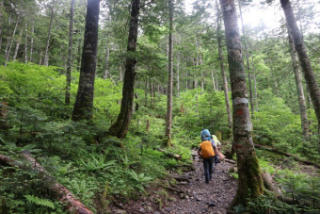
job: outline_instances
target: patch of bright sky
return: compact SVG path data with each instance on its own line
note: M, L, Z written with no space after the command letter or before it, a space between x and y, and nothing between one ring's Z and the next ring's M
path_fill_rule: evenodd
M279 28L283 21L280 20L284 18L282 9L279 4L279 1L275 1L276 4L271 5L265 4L266 0L253 0L250 6L244 7L242 9L244 24L247 28L251 29L258 28L263 28L263 31L272 31ZM194 1L195 2L199 0L184 0L185 10L187 14L192 14L193 6ZM315 10L316 14L320 12L320 3L316 0L307 0L303 3L308 3L313 5L313 9ZM315 19L314 26L308 26L309 30L313 32L319 32L319 27L315 24L320 21L320 17ZM209 9L208 11L211 15L215 15L215 9ZM236 9L238 13L239 13L237 4ZM239 27L240 25L240 19L239 21ZM213 3L215 1L211 0ZM237 3L238 1L234 1Z

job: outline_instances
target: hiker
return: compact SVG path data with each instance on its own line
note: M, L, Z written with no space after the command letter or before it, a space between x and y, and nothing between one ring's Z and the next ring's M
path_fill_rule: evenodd
M214 141L212 138L210 133L208 129L205 129L201 131L201 143L198 151L199 155L203 158L203 162L205 181L208 184L212 177L213 167L213 163L215 154L217 154L217 148Z

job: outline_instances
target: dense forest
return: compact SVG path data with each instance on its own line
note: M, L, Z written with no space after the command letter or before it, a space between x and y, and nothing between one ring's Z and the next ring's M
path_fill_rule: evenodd
M0 0L0 214L76 213L80 214L171 213L235 213L278 214L295 213L320 214L320 17L320 0L314 0L134 0ZM205 183L201 158L197 151L201 142L200 133L206 128L222 143L220 161L216 161L210 184Z

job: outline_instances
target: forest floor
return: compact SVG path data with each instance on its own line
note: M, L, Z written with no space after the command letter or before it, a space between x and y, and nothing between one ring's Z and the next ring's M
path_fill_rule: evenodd
M234 165L227 162L222 162L216 165L214 170L213 177L209 184L206 184L204 178L202 160L199 159L197 155L194 155L193 168L195 170L185 172L183 175L172 175L177 178L177 183L172 187L163 187L170 193L168 194L160 188L151 189L148 190L149 194L137 200L132 200L124 204L117 204L117 208L112 209L112 213L121 214L140 214L144 213L161 214L197 214L201 213L220 214L225 214L227 209L236 193L237 185L237 180L230 176L228 172L230 168L234 167Z

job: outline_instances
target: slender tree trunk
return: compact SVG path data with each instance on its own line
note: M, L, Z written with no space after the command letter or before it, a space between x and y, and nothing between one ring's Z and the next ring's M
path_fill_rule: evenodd
M177 86L176 84L177 90L177 95L179 98L180 94L180 54L178 51L177 56L177 67L176 65L177 71L176 76L177 82Z
M28 63L28 27L26 22L25 27L25 38L24 51L25 63Z
M254 62L252 57L252 67L253 73L254 89L254 94L255 106L255 110L258 111L258 105L259 107L258 100L257 86L256 75L256 71Z
M136 72L135 73L136 57L132 55L134 55L136 51L136 47L138 32L138 21L140 6L140 0L132 0L131 11L131 15L129 27L129 32L127 50L127 54L125 68L124 80L122 92L122 99L120 113L118 117L116 122L110 127L109 132L112 135L116 136L120 138L124 138L127 134L132 114L132 110L134 99L134 88Z
M110 50L108 46L108 44L106 45L106 49L105 64L104 79L110 78L109 77L109 60Z
M246 64L248 73L248 77L249 89L250 98L251 114L254 115L254 104L253 100L252 85L251 71L250 66L248 50L246 38L246 36L244 28L242 12L241 7L241 0L238 0L239 9L240 15L241 24L242 28L243 40L244 48L246 59Z
M173 49L172 35L173 27L173 10L174 6L173 4L173 0L168 0L169 6L169 32L168 45L169 43L168 52L168 76L167 105L166 124L166 129L165 134L167 142L167 146L171 146L171 138L172 118L172 103L173 97L172 99L173 93L173 65L172 67L173 59L172 53Z
M222 15L219 7L217 3L218 18L217 19L217 29L218 53L220 65L220 67L223 83L223 87L225 98L226 109L228 118L228 126L230 129L231 131L232 125L232 117L231 113L229 100L228 83L227 77L225 73L224 64L223 54L222 47L222 41L221 22L221 15Z
M213 86L213 90L216 91L217 89L214 75L214 71L212 69L211 73L211 77Z
M92 118L93 99L94 91L94 86L96 66L97 43L98 41L98 25L100 6L100 0L88 0L87 5L87 10L85 30L81 66L79 83L77 95L73 111L72 120L76 121L85 119L90 121Z
M30 57L29 61L32 62L33 58L33 52L34 38L34 27L35 21L33 18L32 23L31 35L30 48Z
M258 162L252 140L252 125L249 112L245 74L243 65L242 56L240 36L237 21L237 17L234 0L220 0L221 7L223 12L225 29L225 33L228 55L229 68L230 74L233 105L233 140L234 138L233 147L237 155L237 163L239 179L237 194L233 202L232 206L236 206L240 204L246 206L250 200L256 199L264 190L263 183Z
M0 0L0 52L1 54L2 46L2 35L3 29L2 31L3 17L2 10L3 6L3 2L4 1Z
M22 40L23 30L21 29L18 36L16 43L16 46L15 51L13 57L13 61L15 61L17 57L20 46L21 40Z
M316 116L318 121L318 129L319 143L319 147L318 149L320 153L320 90L317 83L314 72L313 71L311 65L304 43L303 39L297 25L293 12L290 1L288 0L280 0L282 8L283 8L286 18L287 24L289 29L292 34L293 42L294 40L295 50L297 51L300 63L306 82L315 111Z
M20 20L20 18L18 15L16 22L13 32L10 38L8 39L7 44L5 51L5 64L4 62L5 66L6 66L9 60L11 52L11 50L13 42L17 28L18 25Z
M296 54L295 48L293 42L292 36L289 30L288 29L289 46L292 63L292 65L295 77L299 105L301 122L301 126L303 134L305 140L307 140L309 136L308 135L309 131L307 114L306 110L306 106L304 92L301 77L302 79L301 74L299 68L298 60Z
M67 60L66 79L66 83L65 100L65 104L68 105L70 104L70 96L71 78L72 67L73 57L72 52L73 34L73 22L74 10L74 6L75 0L71 0L70 10L69 29L69 37L68 56Z
M81 50L82 38L83 37L79 36L78 44L78 48L77 53L78 54L77 57L77 71L81 72L80 71L81 54Z
M47 37L46 46L44 55L43 64L47 66L49 65L49 58L48 54L50 41L51 36L51 32L53 20L54 14L53 6L51 6L50 22L49 25Z

